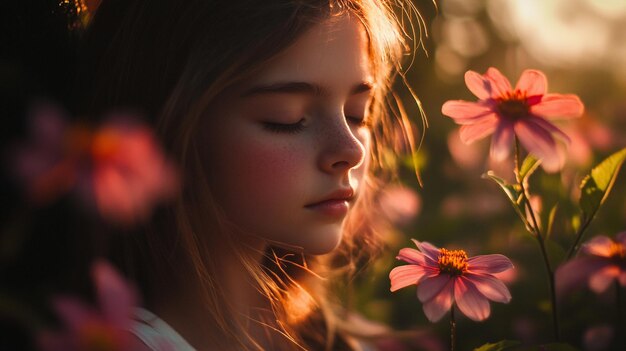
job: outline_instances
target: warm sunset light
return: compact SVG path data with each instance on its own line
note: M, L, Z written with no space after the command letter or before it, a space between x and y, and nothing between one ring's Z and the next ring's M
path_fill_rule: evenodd
M212 350L271 351L624 351L626 336L626 0L8 0L0 12L0 246L0 351L196 351Z

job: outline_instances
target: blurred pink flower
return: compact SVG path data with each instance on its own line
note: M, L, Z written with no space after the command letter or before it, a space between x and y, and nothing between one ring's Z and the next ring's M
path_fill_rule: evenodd
M582 255L575 258L567 262L558 268L556 272L556 284L557 292L562 294L573 288L580 287L587 284L591 290L597 293L601 293L607 290L611 283L618 281L621 286L626 286L626 232L620 232L614 239L604 236L597 236L584 244L581 250Z
M464 195L455 194L445 197L441 203L440 211L445 217L452 218L460 216L470 216L474 218L488 218L502 212L506 204L504 199L498 194L494 194L482 192L474 192L476 193L462 194Z
M36 109L33 118L32 133L30 142L18 148L15 153L14 164L16 172L26 185L30 199L35 203L44 204L52 201L61 195L75 190L83 201L96 208L102 217L108 220L123 224L131 224L148 217L154 205L174 196L178 190L178 177L175 168L164 156L152 131L146 126L133 122L130 117L116 116L94 131L82 125L68 126L61 111L53 106L44 105Z
M483 167L484 159L484 146L480 143L475 143L471 145L467 145L460 140L459 132L456 128L448 134L447 141L447 146L453 160L460 166L466 169L473 169Z
M614 148L620 146L617 142L615 132L618 128L614 130L603 124L601 120L598 116L589 116L587 113L585 116L574 123L564 126L563 130L567 133L571 140L567 154L568 161L574 166L580 168L587 168L591 166L594 158L594 150L607 152Z
M480 99L476 102L453 100L445 102L442 107L442 113L454 119L456 123L461 125L460 136L463 141L468 144L493 133L490 154L495 160L503 160L509 156L514 137L517 136L524 147L530 152L542 160L542 165L546 171L553 172L561 168L564 161L563 155L558 152L553 134L566 141L570 141L566 134L545 119L568 118L580 117L585 107L576 95L547 94L547 79L540 70L524 70L514 90L509 81L496 68L490 67L484 75L471 71L465 73L465 82L470 91Z
M165 159L151 130L144 126L138 125L121 120L116 120L104 125L94 133L90 150L92 163L91 186L97 208L103 217L125 223L130 223L147 218L153 206L157 203L172 197L176 194L178 186L177 175L173 166Z
M613 338L615 332L613 327L607 324L603 324L590 327L585 331L583 337L583 341L585 346L585 350L590 351L600 351L609 349L610 344Z
M58 297L54 299L53 306L64 325L66 329L61 332L44 331L39 335L38 342L41 350L48 351L76 351L99 350L112 350L119 351L132 350L133 342L136 342L129 331L133 322L132 316L137 300L135 291L115 270L107 261L96 261L92 267L92 278L95 285L99 307L96 309L73 297Z
M378 204L382 213L386 216L388 220L395 224L400 225L405 224L414 219L417 215L421 208L421 199L417 193L413 189L399 185L393 185L386 187L382 192Z
M396 267L390 272L391 288L392 292L413 284L417 285L417 296L422 303L424 312L430 321L436 322L456 303L461 312L471 319L479 322L489 317L490 311L489 300L505 303L510 302L511 296L507 288L494 274L513 268L511 261L505 256L498 254L477 256L469 258L464 250L454 250L440 249L427 242L421 242L413 240L418 249L406 248L401 249L397 258L410 264Z
M49 202L70 190L76 181L75 167L75 160L64 156L66 144L65 134L68 128L64 114L59 108L50 104L43 104L32 107L30 122L30 140L22 145L18 145L13 153L12 166L15 173L26 186L29 199L35 203L42 204Z

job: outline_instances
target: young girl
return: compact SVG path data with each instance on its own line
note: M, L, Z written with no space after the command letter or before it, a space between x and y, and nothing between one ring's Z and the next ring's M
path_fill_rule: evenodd
M151 117L164 144L177 161L183 175L183 190L173 205L158 214L143 232L125 236L116 262L140 285L145 309L137 309L135 327L130 331L138 338L137 346L146 350L162 348L212 350L286 350L361 349L353 332L345 325L345 315L329 295L329 285L379 248L371 211L377 190L388 175L382 153L406 151L412 139L406 118L390 93L392 79L396 76L410 40L395 13L413 14L411 5L395 1L369 0L248 0L226 1L204 0L104 0L98 8L87 32L78 78L77 114L98 117L114 109L129 109Z

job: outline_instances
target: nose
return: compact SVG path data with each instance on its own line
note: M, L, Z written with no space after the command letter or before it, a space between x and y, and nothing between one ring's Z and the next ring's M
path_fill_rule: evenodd
M319 157L319 167L325 172L331 174L344 173L353 168L359 167L364 160L365 154L365 148L362 141L357 138L349 126L345 121L345 117L341 117L340 122L332 124L322 132L323 144Z

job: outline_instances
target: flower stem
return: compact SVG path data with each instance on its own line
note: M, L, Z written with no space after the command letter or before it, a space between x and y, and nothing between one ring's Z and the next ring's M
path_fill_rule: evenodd
M555 277L554 272L551 267L545 247L544 242L541 236L537 235L538 240L544 261L548 276L550 295L551 300L552 314L554 334L556 341L560 341L560 330L559 326L557 306L555 286Z
M622 313L622 309L621 288L618 279L615 279L614 283L616 296L615 295L616 301L616 335L623 340L619 340L622 345L624 340L624 327Z
M455 351L456 335L456 324L454 310L455 308L454 303L451 307L450 314L450 318L451 338L451 351Z
M533 208L530 202L530 197L525 186L525 180L521 178L520 174L521 162L521 152L517 136L515 139L515 171L516 179L520 188L521 195L523 196L524 202L532 221L532 230L531 234L535 237L538 242L548 277L549 288L550 292L551 306L554 334L556 341L560 341L560 330L559 326L557 306L555 286L555 278L554 271L551 266L545 244L544 238L542 234Z
M579 249L581 240L583 236L585 231L588 227L591 222L595 217L597 210L592 213L590 217L584 221L579 228L576 234L575 240L574 242L568 251L566 260L568 260L572 258L576 253Z

